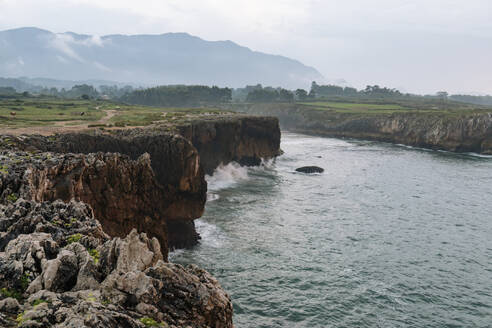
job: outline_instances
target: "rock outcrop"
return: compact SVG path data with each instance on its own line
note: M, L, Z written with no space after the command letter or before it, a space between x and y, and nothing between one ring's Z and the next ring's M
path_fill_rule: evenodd
M32 171L31 189L37 190L35 201L61 199L67 201L74 197L90 204L94 209L106 232L113 236L125 236L132 228L148 232L159 239L167 257L167 246L174 248L186 247L196 244L199 238L195 230L193 220L202 216L206 199L206 183L197 150L183 137L172 135L157 131L138 129L118 132L113 135L96 132L62 134L50 137L36 136L8 137L11 148L37 152L51 152L51 161L38 160L40 167ZM94 155L93 153L103 151L112 153ZM30 161L36 160L31 156Z
M227 118L184 123L173 128L154 126L150 128L113 131L93 131L46 136L0 136L0 325L7 327L168 327L232 327L232 303L213 276L195 266L184 267L167 262L168 249L193 245L199 238L192 221L202 215L206 199L205 172L212 173L216 166L234 161L249 165L259 164L262 158L270 158L279 154L280 132L276 118Z
M61 200L67 202L73 199L84 202L91 205L105 232L114 237L124 237L133 229L148 232L150 236L157 238L163 247L162 254L167 260L168 248L168 237L166 219L170 208L175 200L172 193L169 198L165 190L157 183L150 165L150 159L148 154L143 155L135 161L126 156L114 153L66 154L41 153L34 155L24 152L10 152L2 154L2 163L7 171L0 186L0 200L7 201L9 197L22 198L39 202Z
M177 127L179 134L186 138L195 146L199 153L202 166L206 174L212 174L215 169L221 164L227 164L234 161L242 165L251 166L256 166L261 164L262 159L269 159L280 155L280 130L278 119L271 117L258 117L234 115L209 121L203 120L197 120L181 125Z
M0 324L4 327L166 327L232 327L232 305L228 296L211 275L193 265L186 268L179 265L164 262L158 240L133 230L124 238L111 238L103 232L101 225L92 215L92 208L81 202L37 202L18 199L15 203L9 200L7 205L0 205L1 244L0 251Z
M97 216L110 235L118 236L111 227L111 222L116 215L156 223L155 216L160 216L159 222L167 221L167 232L155 227L141 231L149 231L164 245L163 239L159 235L167 234L167 244L171 249L187 247L196 244L200 237L196 232L193 220L198 218L203 214L207 188L204 174L212 174L217 166L235 161L243 165L259 165L262 159L270 159L280 154L280 130L277 118L234 115L225 115L221 117L183 122L172 127L172 131L181 135L169 134L170 128L157 126L105 132L95 130L84 132L59 134L47 137L37 136L8 137L12 149L31 151L52 152L56 154L108 152L127 155L131 160L140 161L136 170L132 169L112 175L110 181L106 178L103 171L99 182L93 182L86 188L72 188L70 193L64 193L60 199L67 201L73 196L90 204L95 210ZM53 179L59 173L65 175L74 170L65 163L63 169L51 169L48 179ZM134 195L145 197L147 192L160 195L161 201L155 201L155 195L149 196L145 202L130 199ZM142 229L142 226L125 225L122 234L126 234L132 228ZM86 179L95 176L91 170L83 169ZM156 181L151 183L152 175L145 167L150 165ZM42 200L51 200L61 196L59 192ZM104 189L107 183L116 184L111 191ZM133 176L128 176L123 183L118 182L129 172L134 172ZM101 190L105 190L108 196L104 198L99 197ZM113 161L113 165L109 164L109 170L121 165ZM127 195L121 198L122 193L116 190L124 191ZM144 159L140 158L144 153L149 155ZM148 186L144 192L142 183ZM56 188L61 188L61 183L57 183ZM138 214L140 208L147 208ZM128 189L129 184L134 188ZM135 180L133 184L128 180ZM5 146L6 142L0 142Z
M302 166L304 167L297 168L296 171L298 172L310 174L315 173L323 173L324 171L324 169L320 167L314 166Z
M470 113L449 113L409 111L395 112L388 114L369 113L365 114L325 110L320 110L294 104L260 104L242 108L240 109L248 112L263 115L272 115L278 117L282 128L291 131L325 136L374 140L408 145L425 148L446 150L456 152L473 152L485 154L492 154L492 112Z

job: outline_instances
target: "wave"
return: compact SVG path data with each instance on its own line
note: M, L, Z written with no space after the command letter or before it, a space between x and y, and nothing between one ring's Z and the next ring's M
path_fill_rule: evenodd
M248 169L239 165L238 163L232 162L224 166L222 164L217 168L216 168L212 176L206 174L206 178L208 185L208 190L212 192L211 194L213 195L213 191L217 191L223 189L229 188L239 182L248 178ZM214 200L212 195L211 197L213 201Z
M195 226L198 233L200 234L201 238L200 244L204 245L209 247L218 248L223 244L224 235L219 227L213 224L207 222L202 219L197 219L199 220L195 220Z

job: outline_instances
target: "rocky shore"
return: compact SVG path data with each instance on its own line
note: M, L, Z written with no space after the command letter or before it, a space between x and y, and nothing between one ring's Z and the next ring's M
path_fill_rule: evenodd
M174 126L171 134L168 127L153 126L148 128L107 131L95 130L46 136L0 136L0 326L12 327L232 327L232 303L227 294L210 274L194 266L185 267L167 262L168 249L193 245L199 238L192 221L202 215L206 199L205 173L212 173L217 165L233 161L253 165L279 154L280 132L277 119L233 116L220 119L196 121Z
M308 134L333 137L350 138L381 141L432 149L437 149L455 152L471 152L492 155L492 111L486 112L447 111L440 112L411 110L388 113L380 113L367 111L366 113L355 113L339 111L321 110L296 104L259 104L255 105L246 105L234 109L253 114L278 116L282 128L290 131Z

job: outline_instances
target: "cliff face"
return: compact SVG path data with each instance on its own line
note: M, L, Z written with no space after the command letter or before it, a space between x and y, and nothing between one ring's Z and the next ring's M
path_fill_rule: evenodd
M485 154L492 154L492 113L448 114L443 114L420 112L413 112L408 111L399 113L385 114L370 113L366 114L354 114L325 110L315 110L293 104L287 105L273 105L255 105L244 109L251 113L277 116L282 127L288 130L311 134L340 137L375 140L409 145L423 148L440 149L457 152L475 152Z
M67 202L74 199L91 205L105 232L114 237L124 237L133 229L148 232L150 236L157 238L162 246L162 257L167 260L168 248L168 236L165 218L172 199L166 198L166 193L155 181L154 174L150 166L150 159L147 154L134 161L125 156L113 153L71 154L60 154L44 153L33 156L28 153L21 153L24 159L18 163L19 154L7 154L3 159L4 166L9 173L2 181L0 188L0 198L5 202L12 196L38 202L61 200Z
M221 164L227 164L233 161L240 163L242 165L252 166L259 165L262 159L270 159L280 154L280 130L278 120L273 117L236 117L232 117L211 121L197 121L184 125L178 127L178 132L195 146L199 153L202 166L206 174L212 174L215 169Z
M202 215L206 198L204 169L211 174L217 165L234 161L250 165L259 164L262 158L270 158L279 154L280 132L276 119L244 118L238 119L225 119L219 122L199 122L176 127L185 137L170 134L163 128L136 129L104 133L93 131L85 133L72 133L50 136L0 136L0 325L7 327L144 327L150 324L174 327L232 327L232 303L217 281L205 271L194 266L184 267L167 262L168 248L192 245L199 239L192 221ZM200 155L205 158L204 165L200 162Z
M124 154L135 160L144 154L148 154L144 160L139 160L140 164L127 170L105 176L105 172L85 170L87 179L98 185L85 188L72 188L73 193L61 199L67 200L74 196L84 200L93 206L101 220L108 224L108 233L115 236L122 236L129 232L129 228L147 227L149 232L161 231L163 235L167 233L166 243L171 249L195 245L199 238L195 230L193 220L202 216L206 199L206 183L197 150L184 138L167 134L161 131L134 129L115 133L110 135L95 132L62 134L50 137L30 136L18 140L16 147L27 150L31 149L61 153L75 153L90 154L96 152L108 152ZM167 227L153 227L142 224L123 227L121 234L115 234L109 224L109 220L114 220L115 215L135 221L143 221L158 217L160 224ZM55 170L49 179L62 179L56 175L68 173L74 168L64 170ZM103 190L111 195L102 200L100 195ZM110 167L117 169L122 163L116 163ZM132 199L147 198L146 202ZM147 171L142 171L141 167L146 166ZM72 176L65 179L79 178ZM117 222L115 229L120 229ZM114 184L108 189L108 184Z
M73 198L86 202L92 206L105 231L112 236L124 237L133 228L148 233L159 240L166 259L168 249L187 247L196 244L200 236L196 233L193 220L203 215L207 189L204 172L211 174L220 163L226 164L233 161L248 165L259 165L262 158L269 159L279 154L280 130L276 118L247 117L236 115L226 117L190 122L176 126L175 130L185 137L171 134L163 127L112 131L108 134L97 131L60 134L48 137L38 136L7 137L8 141L1 142L3 147L36 152L52 152L53 160L35 164L23 178L30 180L23 183L30 186L31 194L21 194L24 198L38 201L69 200ZM69 153L80 155L61 155Z

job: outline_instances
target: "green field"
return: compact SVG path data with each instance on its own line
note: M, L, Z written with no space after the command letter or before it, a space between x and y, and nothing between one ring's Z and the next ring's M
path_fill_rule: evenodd
M359 100L349 99L332 101L328 100L307 102L298 103L306 109L325 111L329 111L334 113L351 114L382 114L405 113L405 112L426 114L427 113L436 113L444 115L456 115L485 112L490 112L492 108L484 106L432 99L418 98L411 98L407 99L397 99Z
M117 126L143 126L158 122L180 123L187 119L197 115L212 114L219 114L222 112L216 109L200 108L160 108L140 106L124 106L118 110L118 114L111 118L108 122Z
M405 108L399 105L395 104L378 104L356 103L352 103L346 102L348 103L336 102L326 102L323 101L319 102L305 102L300 104L315 107L321 109L332 109L365 110L400 110Z
M4 99L0 100L0 126L16 127L37 126L44 126L51 125L56 122L79 121L87 121L87 122L100 120L104 115L103 111L95 109L100 105L96 102L77 100L73 100L39 99L23 98L21 99ZM81 115L82 111L85 114Z
M30 97L32 98L0 99L0 130L35 127L42 128L98 127L144 126L160 122L176 124L200 115L216 115L224 112L216 109L202 108L161 108L121 104L109 101L93 100L66 100L51 98L42 98Z

